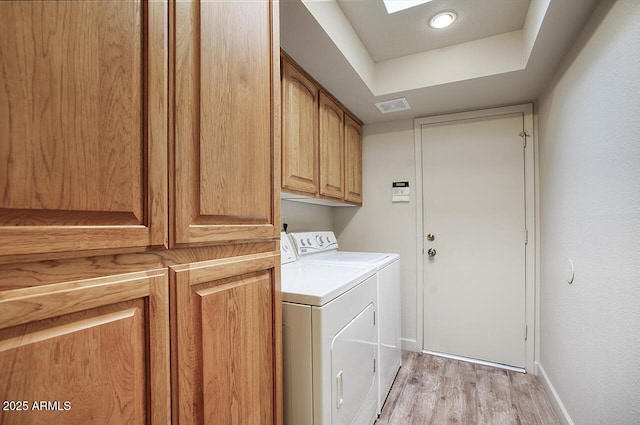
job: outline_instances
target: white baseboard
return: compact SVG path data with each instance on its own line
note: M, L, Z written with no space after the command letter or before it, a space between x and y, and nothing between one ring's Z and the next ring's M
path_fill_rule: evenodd
M416 352L420 352L423 350L422 349L418 347L417 340L413 339L401 338L401 346L402 350Z
M536 367L538 374L537 374L541 380L545 388L556 413L560 421L565 425L575 425L560 398L544 369L542 365L538 362L536 362Z

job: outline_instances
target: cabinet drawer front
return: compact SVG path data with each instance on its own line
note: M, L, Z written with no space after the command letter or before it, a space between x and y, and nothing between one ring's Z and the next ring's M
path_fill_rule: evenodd
M239 240L272 238L277 236L278 225L274 222L279 206L275 201L279 196L279 170L276 166L280 139L275 127L275 118L279 112L280 83L276 44L278 31L271 2L214 2L193 0L175 2L176 41L175 46L175 123L173 188L172 201L175 205L172 215L175 246Z
M0 41L4 70L0 77L0 122L7 124L0 126L0 162L4 167L0 175L0 256L53 252L166 245L166 130L167 52L166 3L152 2L146 5L139 1L66 2L30 1L4 3L0 17Z
M269 425L281 423L281 336L281 315L279 281L279 253L267 253L199 263L173 268L171 280L172 312L172 336L176 338L172 353L174 390L173 411L179 425L214 423L230 425Z
M27 401L28 411L3 411L0 417L1 424L49 425L53 423L78 424L167 424L170 417L168 303L167 270L152 271L0 292L0 397L4 400Z

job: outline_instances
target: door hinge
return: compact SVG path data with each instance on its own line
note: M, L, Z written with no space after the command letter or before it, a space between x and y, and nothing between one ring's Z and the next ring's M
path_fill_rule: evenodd
M525 325L524 340L526 341L528 337L528 325Z
M373 324L375 327L376 323L376 313L374 310L373 315Z
M376 360L374 357L373 362L373 371L375 374L376 370Z
M524 241L525 245L528 244L528 229L525 229Z
M531 137L529 133L525 131L524 131L519 134L523 139L523 148L526 148L527 144L527 138L530 137Z

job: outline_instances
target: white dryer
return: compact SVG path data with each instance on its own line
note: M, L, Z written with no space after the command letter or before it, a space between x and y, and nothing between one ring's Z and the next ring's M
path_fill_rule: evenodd
M296 251L302 262L308 262L335 264L354 264L367 265L376 267L378 307L377 313L378 339L378 359L379 365L378 380L378 402L377 413L380 414L384 404L401 364L401 331L400 308L400 255L393 253L380 253L339 251L337 239L332 231L316 231L314 232L294 233L290 235L294 243Z
M374 423L377 411L377 329L375 323L377 301L375 267L359 265L330 265L297 261L287 236L283 234L281 238L282 270L283 353L284 391L284 425L370 425Z

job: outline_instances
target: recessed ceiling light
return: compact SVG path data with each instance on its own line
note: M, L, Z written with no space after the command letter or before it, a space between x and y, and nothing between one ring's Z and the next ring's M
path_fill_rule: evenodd
M442 29L447 27L454 23L457 18L457 14L451 11L439 13L432 17L429 23L430 27L437 29Z

